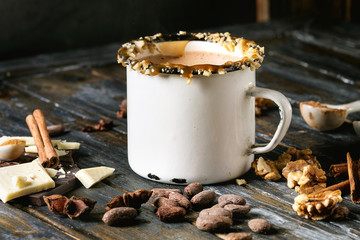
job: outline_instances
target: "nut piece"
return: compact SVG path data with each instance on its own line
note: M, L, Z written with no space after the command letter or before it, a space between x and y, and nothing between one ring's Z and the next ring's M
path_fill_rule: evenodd
M266 110L273 105L274 105L274 103L273 101L269 99L256 97L255 100L255 112L256 116L260 116L262 114L262 110Z
M307 194L324 189L325 187L326 189L326 181L327 179L325 175L325 171L322 170L315 166L309 165L308 165L303 168L303 174L299 180L298 183L300 185L295 187L295 191L299 194L303 194L303 193Z
M318 161L316 157L312 155L312 150L308 149L300 150L298 150L292 147L289 147L286 152L279 156L275 163L279 171L281 171L290 161L303 160L307 162L307 164L318 167L320 169L321 169L321 165Z
M300 194L308 194L313 192L318 191L326 187L326 181L327 179L324 171L316 166L309 165L305 160L299 160L295 161L289 162L286 166L282 171L283 176L287 179L287 183L289 188L294 188L295 186L295 191Z
M234 233L236 232L232 233L229 233L225 238L225 240L252 240L252 235L251 233L239 232Z
M186 210L184 208L180 207L159 207L156 213L160 220L164 222L175 222L183 219L186 214Z
M294 199L293 209L297 212L299 216L303 216L306 218L310 218L314 220L322 220L326 218L331 215L337 207L337 203L340 203L342 200L341 193L340 189L335 191L329 191L321 192L317 194L302 194L298 196Z
M226 231L231 227L233 222L231 218L223 216L214 216L211 215L207 216L197 217L196 224L197 228L203 231L214 232L222 232Z
M271 229L271 225L270 224L267 220L263 219L253 219L248 222L249 229L250 228L253 232L258 233L267 233Z
M224 206L224 209L231 211L234 218L237 218L246 215L251 209L252 208L248 205L241 205L229 204Z
M206 216L210 216L208 215L215 216L223 216L231 218L233 217L233 215L230 211L223 208L206 208L208 209L204 209L199 213L199 217Z
M214 191L210 190L206 190L199 193L192 197L191 202L192 205L196 208L204 208L208 207L215 201L216 197L216 195Z
M191 207L191 203L190 202L186 197L181 194L176 192L173 192L169 194L169 199L176 202L182 207L186 209L189 209Z
M152 189L152 193L151 198L155 199L155 198L159 197L163 197L168 198L170 193L173 192L177 192L181 194L182 194L182 191L179 189L166 189L154 188L156 189Z
M241 196L233 194L225 194L221 196L218 199L219 204L223 202L229 202L226 204L246 205L246 200Z
M179 205L178 203L174 201L164 197L158 197L160 198L155 198L153 202L154 206L158 208L161 207L178 207Z
M236 179L236 181L237 185L242 186L242 185L246 185L247 183L245 179Z
M190 184L186 187L185 187L184 191L185 193L189 198L190 199L194 196L202 191L203 191L203 187L202 184L198 183L192 183Z
M132 220L138 215L136 208L126 207L116 207L118 208L114 208L106 212L103 216L102 221L108 225L113 226L117 226L130 223L128 222Z
M274 162L269 160L266 161L261 157L252 162L252 167L254 168L255 172L255 174L261 177L266 180L271 180L276 181L280 179L281 179L281 175L279 173L277 168L276 167Z

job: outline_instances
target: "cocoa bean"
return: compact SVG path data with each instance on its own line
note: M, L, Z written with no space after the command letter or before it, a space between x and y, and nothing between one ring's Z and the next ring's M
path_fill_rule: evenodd
M169 199L176 202L182 207L186 209L189 209L191 207L191 203L190 202L185 196L181 194L176 192L173 192L169 194Z
M232 225L232 223L233 223L231 218L223 216L215 216L209 215L207 216L202 216L197 218L196 223L197 228L203 231L214 232L223 232L228 230Z
M185 193L189 198L190 199L194 196L202 191L203 191L203 187L202 184L198 183L192 183L190 184L186 187L185 187L184 191Z
M233 204L229 201L222 201L220 202L219 202L216 204L211 207L213 208L223 208L228 204Z
M151 196L154 199L159 197L163 197L168 198L170 193L173 192L177 192L181 194L182 194L182 191L179 189L164 189L156 188L151 190L153 191L153 192Z
M199 217L206 216L210 216L208 215L215 216L225 216L231 218L233 217L232 212L223 208L207 208L209 209L204 209L199 213Z
M153 202L154 206L158 208L161 207L178 207L179 205L178 203L174 201L164 197L157 197L159 198L155 198Z
M160 220L164 222L175 222L183 219L186 214L186 210L184 208L180 207L159 207L156 213Z
M218 201L219 203L224 201L229 202L233 204L240 205L244 205L246 204L246 200L241 196L233 194L227 194L220 196L218 199Z
M137 210L135 208L127 207L116 207L118 208L114 208L106 212L103 216L102 221L108 225L113 226L117 226L125 224L127 224L133 220L138 214Z
M210 190L206 190L197 194L191 198L191 204L196 208L204 208L208 207L215 201L216 197L216 195L214 191Z
M252 240L252 235L251 233L239 232L234 233L236 232L232 233L229 233L225 238L225 240Z
M229 205L225 205L224 208L225 209L232 212L234 218L240 217L246 215L251 209L252 208L248 205L244 205L228 204Z
M250 228L253 232L258 233L266 233L271 229L271 225L270 224L267 220L263 219L253 219L248 222L249 229Z
M336 208L333 213L332 218L335 220L342 220L346 218L349 214L349 212L350 212L348 208L344 206L340 206Z

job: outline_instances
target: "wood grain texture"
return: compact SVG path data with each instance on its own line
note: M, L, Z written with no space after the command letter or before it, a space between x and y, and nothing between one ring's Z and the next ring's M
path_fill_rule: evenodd
M45 60L39 58L14 60L0 64L1 77L0 81L0 135L30 135L25 122L25 117L37 108L42 109L48 124L64 124L67 132L59 138L81 143L81 148L72 155L80 168L92 167L103 165L116 168L115 174L89 189L80 187L66 195L70 196L87 197L98 202L93 212L85 220L73 220L51 214L46 207L35 207L18 204L0 204L0 213L3 217L0 226L0 238L10 239L14 237L34 239L41 238L80 239L218 239L217 235L199 231L193 224L198 213L193 211L188 215L183 223L167 224L159 221L154 213L154 207L149 203L143 205L134 225L123 227L110 227L100 222L105 210L106 203L116 196L135 189L174 188L173 186L147 180L137 175L131 170L127 161L127 130L126 119L117 119L116 114L122 101L126 96L126 84L125 69L116 63L110 53L116 53L117 46L111 45L86 51L49 54ZM348 151L356 160L359 156L360 139L355 134L351 124L346 123L338 129L327 132L320 132L307 126L301 117L298 104L302 101L312 100L338 104L360 99L359 68L360 64L359 45L360 27L348 24L329 25L313 22L285 21L237 26L225 26L211 31L229 31L233 34L255 40L260 44L265 46L267 55L262 66L257 72L257 85L281 91L291 102L293 109L293 118L289 131L280 145L270 153L262 154L264 158L274 160L290 146L302 149L311 148L327 172L330 164L345 162ZM247 217L236 222L232 231L250 231L246 224L248 220L254 218L266 218L274 227L269 235L254 234L254 239L360 239L360 207L351 202L349 195L345 195L342 206L347 206L351 212L349 218L343 221L311 221L298 216L292 209L293 200L297 195L294 190L287 187L284 179L278 182L272 182L261 180L250 171L242 177L249 183L245 186L239 186L233 181L204 187L213 190L219 195L230 193L243 195L252 209ZM256 119L256 142L261 143L269 141L275 132L280 117L276 108L272 108ZM114 127L112 131L87 133L80 130L83 126L96 124L100 118L114 121ZM359 114L353 114L348 118L360 120ZM328 177L329 184L341 181ZM174 187L183 189L182 185Z

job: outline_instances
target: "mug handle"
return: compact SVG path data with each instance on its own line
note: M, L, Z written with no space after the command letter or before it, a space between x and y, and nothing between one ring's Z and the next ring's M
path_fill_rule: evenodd
M292 115L292 109L291 105L286 97L281 93L277 91L269 89L257 87L254 86L247 91L247 95L253 97L260 97L270 99L274 101L279 107L280 119L277 129L271 141L267 144L254 144L250 147L249 152L251 154L258 154L268 152L274 149L281 141L285 135L289 127L291 121Z

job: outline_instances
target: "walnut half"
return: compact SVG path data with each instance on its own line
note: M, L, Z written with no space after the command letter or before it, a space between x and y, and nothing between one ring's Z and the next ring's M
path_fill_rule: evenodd
M335 191L327 191L316 194L302 194L298 196L294 199L293 209L296 211L299 216L303 216L308 219L309 218L316 220L322 220L332 215L332 214L337 207L337 203L343 202L342 201L341 193L340 189Z
M276 181L282 178L276 167L274 162L269 160L265 161L264 158L261 157L257 159L252 163L252 167L254 168L255 172L256 175L260 176L264 179L267 180L271 180Z
M326 181L327 179L324 171L316 166L310 165L304 160L299 160L295 161L290 161L282 171L283 176L287 179L287 184L290 189L295 187L295 191L299 194L304 194L304 193L308 194L313 192L318 191L326 187Z

